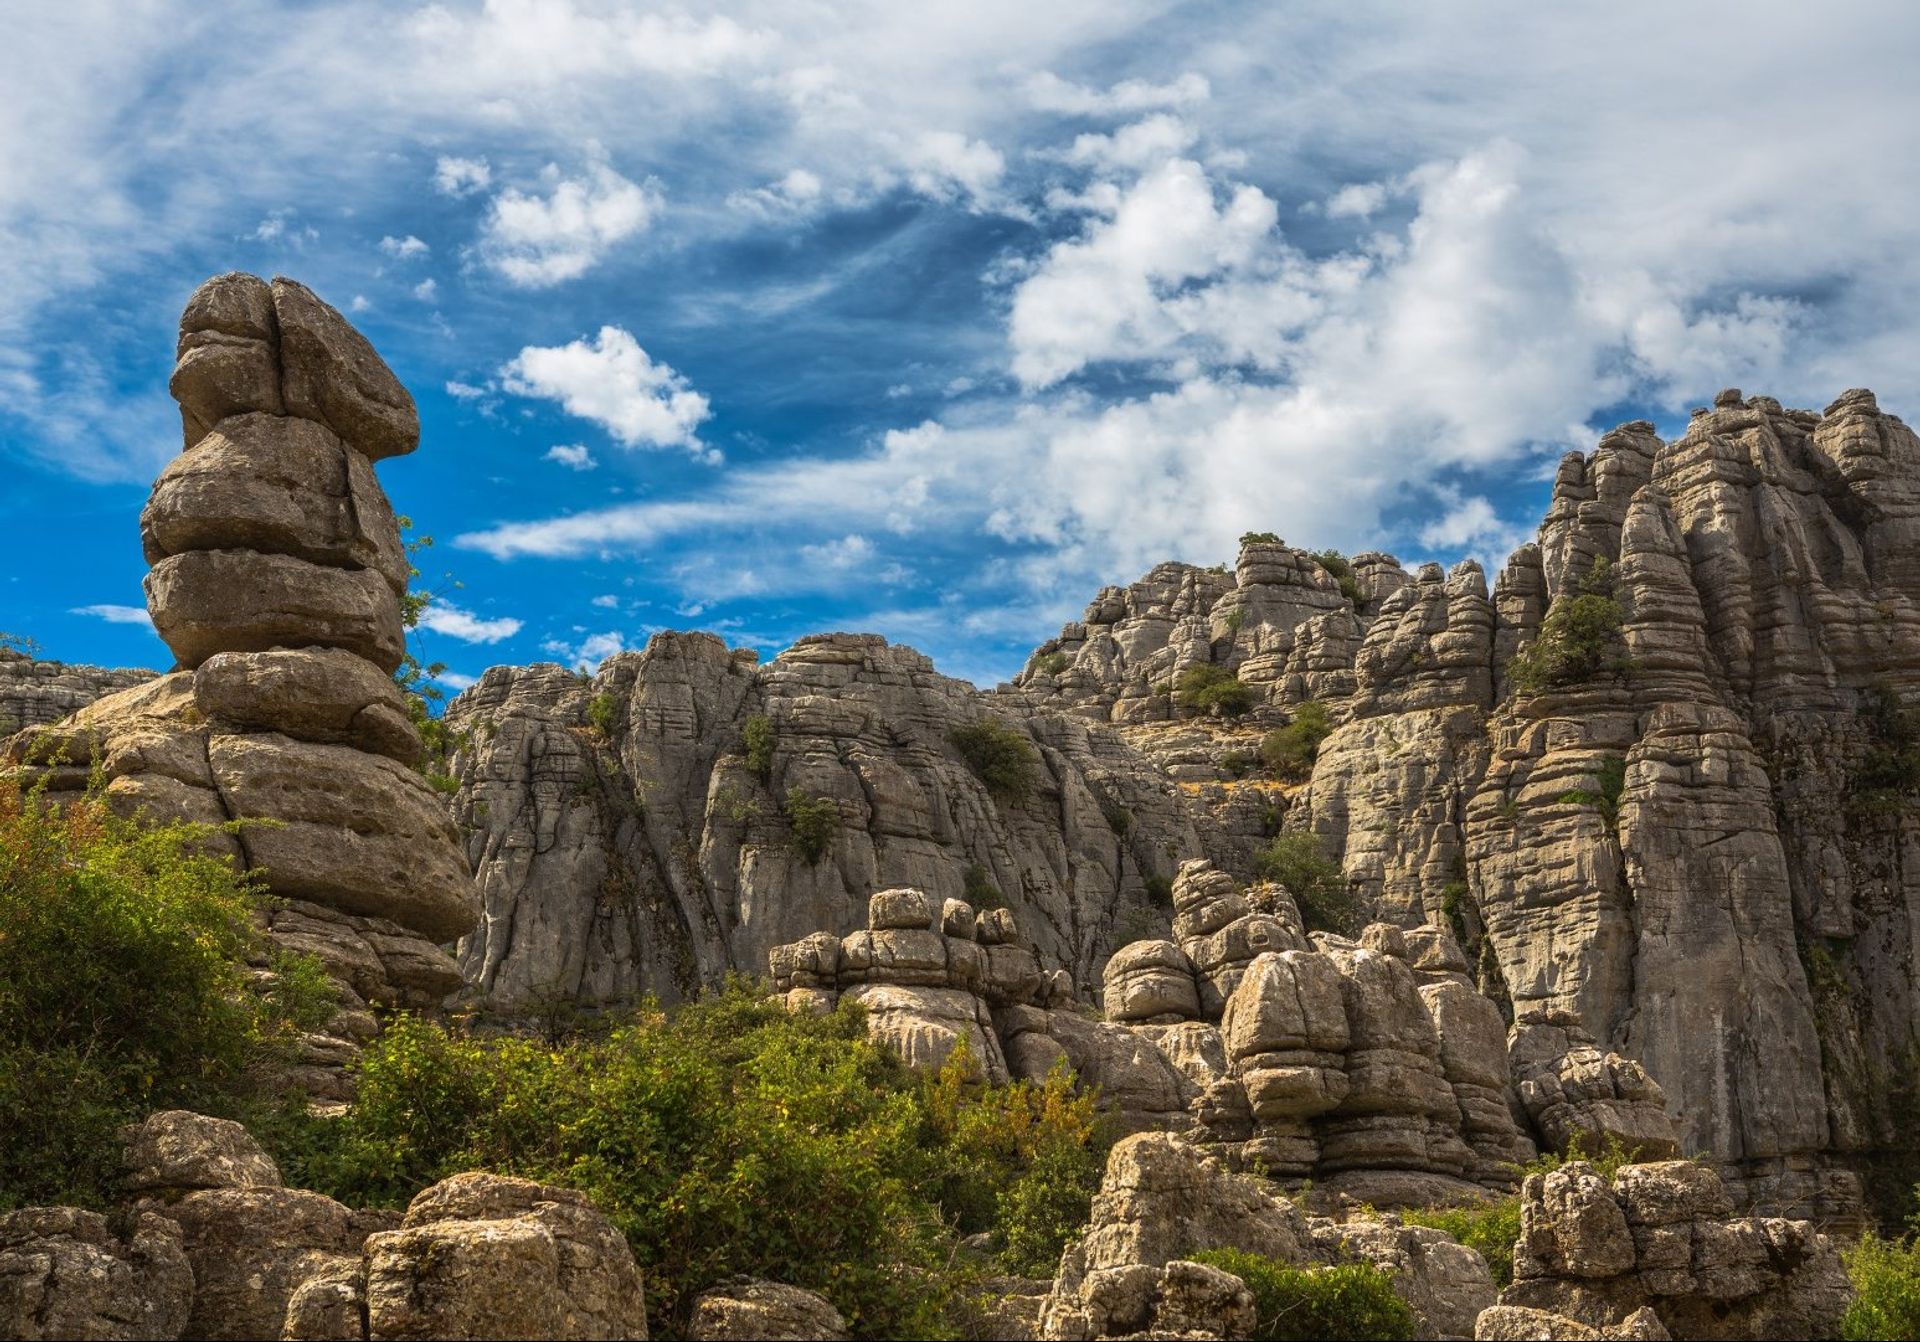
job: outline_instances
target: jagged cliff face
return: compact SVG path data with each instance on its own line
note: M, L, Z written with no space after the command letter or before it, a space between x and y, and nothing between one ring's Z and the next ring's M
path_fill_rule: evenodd
M51 725L105 695L123 689L130 688L152 678L153 673L134 669L110 669L38 659L10 648L0 647L0 737L28 727Z
M1114 732L1010 696L991 696L936 673L925 657L872 636L833 635L804 639L765 666L708 635L659 635L642 654L611 658L589 682L553 665L494 669L450 705L446 724L466 742L453 761L461 786L455 800L484 907L482 926L461 945L468 988L507 1006L551 995L594 1003L683 994L732 970L763 974L772 948L822 930L845 934L862 926L873 890L912 885L939 899L962 896L970 873L999 890L1044 962L1090 982L1114 947L1164 928L1170 911L1148 894L1150 877L1169 882L1181 858L1202 844L1175 787ZM990 715L1030 740L1040 763L1026 797L995 796L961 757L951 734ZM797 833L786 801L794 792L825 804L831 825L816 857ZM763 760L749 759L747 725L762 718L771 743Z

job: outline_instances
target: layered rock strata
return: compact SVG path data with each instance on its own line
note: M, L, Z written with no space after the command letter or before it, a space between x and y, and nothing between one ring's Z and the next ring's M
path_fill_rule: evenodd
M153 678L153 672L135 669L111 669L41 660L16 649L0 646L0 738L26 728L50 725L108 694L136 686Z
M373 460L413 450L418 433L410 397L360 333L298 283L234 274L208 280L186 305L171 388L181 407L186 449L160 473L141 519L150 615L179 662L174 672L100 697L60 723L14 735L5 748L11 761L41 769L53 794L86 786L96 765L109 803L125 813L226 827L208 838L282 899L267 918L280 945L318 955L342 989L342 1010L325 1033L312 1037L300 1079L321 1096L343 1094L337 1066L374 1027L367 1004L433 1006L461 984L456 965L438 946L463 934L475 920L470 872L445 806L416 770L421 744L392 675L403 655L401 602L409 571L395 516L373 473Z

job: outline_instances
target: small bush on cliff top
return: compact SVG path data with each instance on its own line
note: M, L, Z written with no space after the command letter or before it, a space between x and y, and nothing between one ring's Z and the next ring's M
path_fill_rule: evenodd
M1033 746L1023 733L990 716L952 730L950 739L955 748L992 795L1005 803L1018 804L1030 794L1040 762Z
M1410 1307L1394 1293L1390 1274L1369 1263L1358 1262L1323 1268L1299 1268L1242 1250L1220 1249L1193 1253L1192 1259L1235 1275L1245 1282L1255 1299L1256 1321L1251 1337L1255 1339L1413 1339L1416 1335L1416 1320Z
M665 1013L649 1007L601 1037L547 1044L517 1037L467 1038L435 1024L401 1017L366 1052L358 1067L359 1098L347 1116L316 1125L304 1150L284 1157L291 1174L349 1203L400 1206L433 1179L476 1167L580 1188L627 1236L644 1272L654 1336L677 1335L698 1292L739 1272L824 1292L863 1336L933 1336L940 1328L957 1234L990 1230L1010 1266L1033 1267L1058 1256L1065 1237L1084 1223L1107 1147L1089 1100L1075 1095L1063 1075L1038 1085L982 1087L966 1083L964 1057L933 1078L917 1078L867 1035L863 1014L850 1004L824 1017L796 1015L738 981L716 996Z
M10 781L0 779L0 1135L0 1208L56 1202L101 1208L116 1194L120 1127L156 1109L178 1107L260 1122L277 1104L271 1066L285 1057L295 1034L331 1014L332 992L310 961L283 956L273 992L250 991L245 958L265 949L252 920L258 894L226 861L200 851L207 829L184 825L145 827L114 815L93 795L54 810Z

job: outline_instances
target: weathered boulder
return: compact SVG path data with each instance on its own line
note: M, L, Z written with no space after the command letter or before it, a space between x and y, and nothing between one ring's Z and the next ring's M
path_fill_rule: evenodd
M1655 1160L1679 1154L1679 1140L1666 1110L1664 1093L1637 1061L1600 1049L1572 1013L1536 1010L1521 1017L1508 1034L1508 1056L1514 1088L1544 1146L1564 1155L1575 1147L1598 1156L1616 1142L1628 1153Z
M101 1214L68 1207L37 1207L0 1213L0 1336L23 1340L82 1338L119 1340L176 1339L187 1325L195 1280L183 1249L178 1225L151 1212L137 1215L130 1238L119 1239Z
M446 1179L413 1198L401 1228L370 1235L365 1242L365 1298L369 1339L533 1337L564 1339L644 1339L648 1335L641 1278L624 1237L577 1192L495 1175L472 1173Z
M194 1280L188 1335L208 1339L252 1339L280 1337L291 1297L312 1274L338 1257L356 1255L369 1227L353 1210L319 1193L303 1190L256 1186L203 1189L164 1205L164 1214L178 1224Z
M132 1195L164 1196L218 1188L280 1188L283 1182L277 1165L242 1124L186 1111L157 1111L141 1123L128 1128L124 1136L128 1174L126 1186Z
M696 1298L685 1335L694 1342L751 1342L754 1338L785 1342L843 1342L851 1336L847 1323L831 1303L817 1293L777 1282L749 1278L707 1289Z

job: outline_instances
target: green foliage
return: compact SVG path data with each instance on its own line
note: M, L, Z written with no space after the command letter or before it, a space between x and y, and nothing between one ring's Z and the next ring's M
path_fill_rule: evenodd
M1341 592L1356 607L1364 605L1364 595L1359 587L1350 562L1346 556L1334 549L1327 549L1312 553L1313 557L1325 571L1335 578Z
M1574 593L1562 592L1552 603L1536 639L1509 662L1506 674L1514 687L1524 693L1536 693L1549 688L1583 683L1630 668L1622 641L1623 610L1614 595L1614 579L1606 559L1596 556L1593 565Z
M588 706L587 715L589 726L601 737L610 737L619 716L620 703L617 697L609 692L601 692L593 697Z
M1018 804L1030 794L1037 775L1039 762L1037 753L1025 734L990 716L952 730L949 738L957 751L993 796L1005 803Z
M1230 750L1220 757L1219 766L1235 779L1243 778L1252 771L1258 762L1258 758L1250 752L1239 750Z
M1303 831L1279 835L1257 854L1256 865L1262 875L1286 887L1295 899L1306 928L1356 936L1363 924L1362 910L1352 894L1340 865L1327 856L1320 838L1312 832Z
M1520 1199L1516 1196L1509 1196L1489 1205L1479 1206L1401 1209L1401 1216L1406 1223L1438 1229L1481 1254L1493 1275L1496 1286L1504 1290L1513 1281L1513 1252L1520 1235Z
M649 1007L600 1035L545 1043L520 1037L464 1037L436 1024L401 1017L358 1064L359 1099L346 1116L315 1126L289 1162L298 1179L355 1205L400 1206L426 1183L461 1169L487 1169L579 1188L626 1234L643 1269L654 1335L678 1334L696 1293L738 1272L768 1277L827 1294L862 1336L931 1336L940 1328L956 1234L987 1230L1010 1268L1056 1262L1065 1238L1085 1221L1108 1141L1088 1097L1075 1096L1063 1073L1039 1084L991 1087L968 1083L964 1056L932 1078L913 1077L885 1048L869 1041L859 1008L847 1005L824 1017L797 1016L738 980L719 994L665 1013Z
M1145 892L1152 903L1157 906L1171 908L1173 901L1173 883L1170 877L1155 875L1145 877L1144 884Z
M453 752L470 744L464 735L450 732L436 711L445 700L445 692L434 682L448 669L443 662L422 663L409 642L393 678L402 694L410 721L418 732L425 748L418 769L439 792L457 791L457 781L450 787L444 785L451 778L443 766ZM417 628L423 613L440 592L410 588L399 597L404 628L410 632ZM434 544L432 537L412 534L412 520L401 514L395 519L404 538L410 581L421 576L414 558ZM447 574L442 576L454 590L463 585Z
M774 753L778 742L778 734L770 718L764 714L753 714L743 723L742 734L748 768L755 774L764 780L770 777Z
M1848 801L1848 809L1861 816L1900 814L1920 792L1920 712L1906 707L1892 688L1877 682L1863 692L1859 715L1867 737L1867 747L1851 774Z
M840 813L837 803L829 797L811 795L797 785L788 789L781 808L792 830L794 846L810 866L817 864L829 849L840 824Z
M334 990L313 961L281 954L269 960L276 974L261 992L250 987L246 959L266 949L253 920L258 893L226 860L206 853L207 827L179 824L151 828L116 816L94 795L54 808L0 780L0 1134L0 1209L40 1203L103 1207L118 1195L119 1129L158 1108L178 1107L256 1121L280 1103L273 1077L298 1033L332 1014Z
M1250 531L1241 535L1238 542L1241 548L1255 544L1281 544L1281 539L1276 533L1269 531Z
M1071 663L1070 655L1063 651L1056 651L1035 657L1032 668L1037 674L1051 676L1056 675L1065 670Z
M977 911L1008 907L1002 892L993 881L991 871L983 864L976 862L970 864L965 870L963 878L963 898Z
M1326 707L1315 699L1299 704L1287 725L1266 734L1259 745L1262 763L1278 778L1299 779L1310 774L1321 744L1335 729Z
M1566 792L1556 799L1562 803L1594 806L1610 829L1618 825L1618 804L1624 789L1625 777L1625 759L1621 756L1611 755L1603 758L1595 771L1598 790L1577 789Z
M1198 664L1185 669L1178 678L1176 698L1180 709L1193 714L1235 717L1245 713L1253 704L1254 692L1225 667L1212 664Z
M1236 635L1243 628L1246 617L1246 611L1244 607L1238 607L1228 613L1225 619L1225 624L1229 632Z
M1920 1339L1920 1235L1913 1234L1900 1238L1883 1238L1870 1231L1843 1253L1850 1278L1856 1294L1841 1320L1841 1337L1852 1342L1871 1342L1876 1339Z
M1409 1306L1393 1291L1391 1275L1370 1263L1357 1262L1322 1268L1301 1268L1241 1250L1219 1249L1196 1252L1191 1258L1239 1277L1254 1295L1257 1320L1251 1335L1255 1339L1413 1339L1418 1322Z

